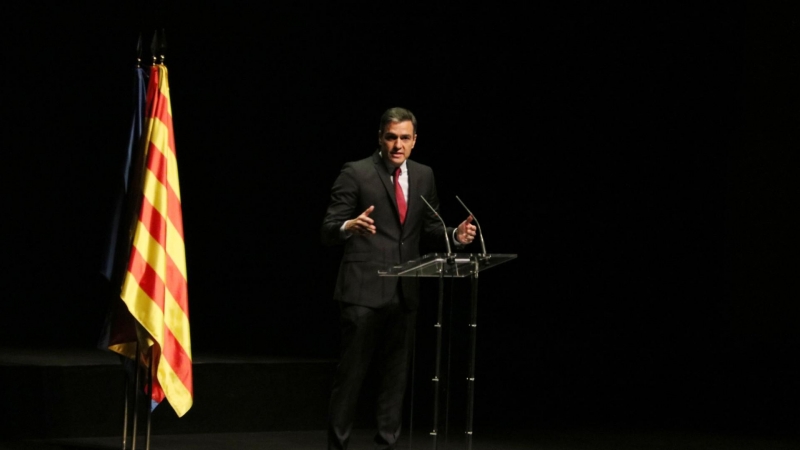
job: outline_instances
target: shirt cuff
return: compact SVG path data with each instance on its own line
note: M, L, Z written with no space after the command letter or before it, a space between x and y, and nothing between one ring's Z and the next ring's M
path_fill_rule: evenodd
M465 244L460 243L457 238L457 228L453 230L452 239L456 248L461 248L465 246Z
M353 235L345 230L345 226L347 221L344 221L339 230L340 238L344 240L347 239Z

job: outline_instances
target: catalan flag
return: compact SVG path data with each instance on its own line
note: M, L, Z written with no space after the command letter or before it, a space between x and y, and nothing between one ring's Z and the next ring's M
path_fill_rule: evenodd
M166 398L179 417L184 415L193 405L193 381L183 223L167 69L162 63L152 66L147 89L145 134L141 137L144 153L144 166L141 181L141 202L133 236L128 264L121 291L121 297L131 315L138 322L140 354L135 354L134 346L127 344L110 347L115 351L128 357L141 358L150 368L153 379L152 400L156 405Z

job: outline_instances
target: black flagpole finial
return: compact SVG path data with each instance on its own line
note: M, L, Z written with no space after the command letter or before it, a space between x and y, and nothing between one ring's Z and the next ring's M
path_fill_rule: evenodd
M154 32L154 33L150 48L154 66L157 63L156 58L157 60L158 46L158 31Z
M162 28L161 31L159 41L159 50L160 64L164 64L166 49L167 48L166 33L164 28Z
M138 68L141 67L142 49L142 35L140 32L139 35L138 40L136 48L137 56L137 63L136 67Z

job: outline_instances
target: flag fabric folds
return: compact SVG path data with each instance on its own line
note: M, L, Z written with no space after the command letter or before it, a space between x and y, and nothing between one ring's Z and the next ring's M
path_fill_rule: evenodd
M144 123L147 81L148 75L144 68L135 67L134 111L120 185L118 190L111 222L109 238L101 268L101 273L108 281L115 283L115 277L118 281L115 285L119 286L119 276L123 272L127 262L128 251L130 246L130 239L120 239L120 235L125 235L130 227L130 221L133 211L127 211L132 203L127 198L132 190L135 163L139 152Z
M112 301L104 323L98 345L102 349L111 349L131 359L123 360L132 377L135 372L135 346L137 339L135 321L119 296L119 291L127 269L133 229L138 217L138 207L141 194L142 155L141 138L144 129L147 81L149 72L138 65L135 69L134 110L125 158L112 213L108 238L102 258L100 272L110 282Z
M139 349L137 356L136 342L111 343L110 349L127 357L140 360L150 368L153 382L151 396L154 406L166 398L179 417L184 415L193 405L193 383L186 266L181 201L167 69L162 63L151 67L147 90L145 130L141 140L142 158L139 179L142 187L138 192L138 220L133 221L132 240L120 296L130 314L136 320Z

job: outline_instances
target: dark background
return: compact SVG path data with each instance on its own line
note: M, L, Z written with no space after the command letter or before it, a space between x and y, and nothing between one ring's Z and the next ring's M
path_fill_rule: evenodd
M797 57L798 19L792 6L750 9L739 5L635 7L597 4L516 8L389 5L315 8L272 3L249 7L223 2L179 7L171 2L52 2L4 7L10 15L4 32L4 253L0 293L0 345L23 348L94 348L110 298L98 270L130 122L136 39L141 31L148 45L155 27L164 27L184 213L193 352L336 358L338 333L332 291L341 249L321 247L318 233L332 183L343 163L374 151L378 117L387 107L404 106L417 113L420 136L412 158L435 168L444 219L452 225L466 217L455 198L457 194L480 219L489 253L517 253L518 258L481 276L476 421L513 426L587 424L720 429L773 434L796 432L800 397L797 264L797 191L789 186L797 167L800 65ZM429 337L434 303L420 310L421 337ZM427 296L435 302L436 283L427 283Z

